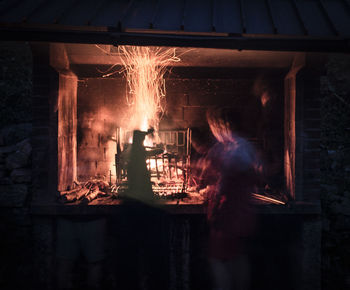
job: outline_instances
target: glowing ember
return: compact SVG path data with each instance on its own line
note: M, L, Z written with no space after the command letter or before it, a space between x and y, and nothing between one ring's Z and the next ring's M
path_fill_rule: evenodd
M118 46L120 54L128 86L127 96L127 102L130 107L130 116L131 118L128 129L132 130L136 129L146 131L149 127L153 127L158 132L159 121L164 112L164 101L166 90L164 76L170 64L181 60L175 54L175 49L167 49L156 47L124 46ZM145 145L152 146L151 141L147 139Z
M274 198L269 197L259 194L254 193L253 195L256 199L270 203L275 204L283 205L286 203L284 202Z
M147 162L147 166L151 175L151 179L154 184L159 184L157 193L163 195L165 191L172 193L181 192L183 188L184 176L183 168L186 164L181 160L177 160L175 155L166 155L166 148L161 148L161 152L156 153L152 153L155 144L159 144L161 140L158 134L159 124L161 118L165 111L165 98L166 92L164 76L170 65L181 60L175 55L175 49L168 49L156 47L119 46L118 49L123 67L123 72L127 81L127 91L126 95L130 118L126 129L130 131L137 130L146 131L150 128L154 128L154 134L147 134L144 143L147 150L151 149ZM179 182L179 184L170 186L170 184L164 192L161 190L168 181L175 182ZM163 146L167 142L162 142Z

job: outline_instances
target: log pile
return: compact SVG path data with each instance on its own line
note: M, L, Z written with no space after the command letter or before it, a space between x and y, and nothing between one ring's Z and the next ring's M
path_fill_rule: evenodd
M128 189L127 183L125 182L119 185L110 185L106 182L102 180L98 179L91 179L84 183L75 182L75 188L67 191L61 191L60 194L59 201L65 204L69 203L76 204L88 204L92 201L99 198L103 197L115 199L123 199ZM153 184L154 195L155 199L180 200L185 198L189 198L189 195L182 189L184 188L178 186L176 187L172 184L159 184L156 186Z
M106 196L110 196L110 187L108 183L102 180L92 179L84 183L75 182L76 188L72 189L73 190L65 191L61 192L60 200L64 203L88 203L95 199L99 197Z

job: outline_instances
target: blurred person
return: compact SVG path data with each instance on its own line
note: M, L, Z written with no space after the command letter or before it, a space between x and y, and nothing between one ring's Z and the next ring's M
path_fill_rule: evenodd
M207 164L208 160L207 156L210 149L214 144L214 138L209 135L211 135L209 127L205 130L197 128L192 128L191 145L191 152L190 156L191 160L190 165L190 175L189 186L192 186L195 190L203 192L207 192L206 188L210 182L205 174L203 174L203 169L208 167Z
M238 133L239 116L229 115L222 109L212 109L207 112L207 117L210 129L217 142L208 152L207 161L207 167L204 174L209 181L208 206L207 217L210 230L209 237L209 260L213 278L214 289L237 289L241 290L249 289L250 279L250 266L246 249L248 238L254 233L255 221L255 214L251 201L258 175L257 170L258 164L254 147Z
M80 258L84 258L83 263L87 266L86 281L84 288L93 290L97 289L101 289L102 281L102 267L105 256L106 218L97 216L81 217L74 217L70 216L65 218L62 217L57 219L56 246L57 271L56 274L56 289L60 290L77 289L78 285L74 285L73 278L76 274L76 266Z
M149 156L153 156L158 153L163 153L161 149L146 150L143 144L146 136L154 133L152 128L146 132L138 130L134 130L133 135L133 142L130 149L127 166L128 189L123 197L122 202L125 213L121 222L123 230L121 235L124 237L124 250L129 258L124 267L130 270L124 278L127 289L164 289L164 279L158 275L164 265L164 256L162 250L162 226L166 215L157 205L152 188L151 178L146 161ZM131 275L134 280L129 280Z

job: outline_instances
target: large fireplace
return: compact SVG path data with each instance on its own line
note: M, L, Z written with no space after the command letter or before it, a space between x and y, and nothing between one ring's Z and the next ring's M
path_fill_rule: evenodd
M259 227L254 242L254 251L250 253L253 261L254 283L258 285L287 285L292 289L301 283L317 288L319 284L319 267L313 266L319 258L320 237L319 200L319 143L320 77L323 72L323 54L263 51L239 51L223 49L180 47L144 47L168 52L179 60L164 67L161 83L161 109L144 127L142 111L148 103L142 103L140 111L132 113L135 108L131 94L138 84L130 86L125 64L120 47L109 45L82 44L32 43L34 66L34 87L33 108L35 115L33 127L33 198L31 210L35 216L45 220L53 215L53 234L62 217L68 219L88 219L94 217L109 217L113 229L129 216L128 209L122 204L128 196L130 149L137 137L146 153L145 165L149 174L153 197L157 205L172 217L157 220L167 222L159 232L164 236L156 241L163 241L161 248L167 260L164 267L166 284L182 287L207 287L208 281L201 278L208 270L203 259L207 189L207 181L201 178L206 151L213 146L214 141L206 116L208 110L220 108L226 122L235 124L242 136L254 146L260 161L258 165L262 177L253 194L259 217ZM107 267L115 272L124 268L109 260ZM116 254L120 251L118 243L110 247L110 251ZM118 240L127 239L118 231ZM280 266L288 271L280 273ZM54 246L48 243L48 250Z
M302 120L304 92L297 88L308 76L297 78L305 64L305 54L288 52L250 51L236 51L223 49L146 47L75 44L49 44L48 56L50 60L49 69L55 71L55 81L50 110L52 146L57 147L57 156L53 156L49 171L57 188L50 191L51 200L57 199L64 204L116 204L127 187L127 167L134 130L142 131L145 139L143 143L147 153L147 168L150 174L153 191L157 198L191 204L202 204L205 199L205 186L200 179L199 161L205 154L202 150L213 145L213 137L209 129L206 113L210 108L220 108L224 113L227 122L235 122L243 136L256 148L262 180L254 193L256 200L262 203L282 205L292 201L313 199L307 194L303 195L302 178L303 166L301 161L304 157L299 157L300 143L296 143L296 136L305 136L296 118ZM153 59L151 64L133 64L144 54ZM154 79L145 81L141 79L149 77ZM43 196L37 196L39 203ZM298 142L306 142L304 137ZM160 68L159 59L163 62Z

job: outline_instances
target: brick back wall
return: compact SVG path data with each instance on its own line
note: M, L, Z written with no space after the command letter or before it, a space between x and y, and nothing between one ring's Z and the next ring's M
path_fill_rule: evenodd
M271 77L262 82L264 88L256 89L257 76L253 75L242 78L236 77L231 79L227 78L221 79L170 79L166 81L167 89L167 113L161 123L161 129L180 128L186 128L199 129L202 133L206 132L210 135L206 115L207 109L214 106L230 108L231 115L238 114L238 118L240 122L239 127L244 136L250 138L259 151L262 161L265 167L265 178L270 187L278 191L283 189L283 112L284 101L283 94L283 75ZM266 107L262 107L260 99L262 91L268 93L270 100ZM211 142L210 136L208 136L206 141Z
M165 127L177 126L180 127L196 127L207 126L205 114L207 109L214 106L225 107L229 107L235 109L245 115L244 122L245 129L253 131L261 120L262 111L259 97L254 94L253 90L256 77L252 76L251 78L219 79L169 79L166 81L167 99L167 113L162 124ZM275 89L280 95L281 84L280 80L275 79L269 82L269 85Z
M244 128L248 131L250 136L256 136L259 121L261 117L261 106L259 98L253 92L255 78L237 79L191 79L170 78L166 80L166 112L160 124L160 130L191 128L207 128L206 112L208 108L215 106L224 107L229 107L244 113ZM124 78L87 78L79 80L78 91L78 129L81 133L78 139L78 167L84 170L77 170L83 175L96 173L103 174L108 168L109 164L103 161L103 150L108 155L110 144L101 144L95 140L100 135L111 129L109 133L113 134L113 126L124 126L129 117L126 113L128 108L125 100L126 84ZM87 118L93 120L90 129L86 123ZM276 87L280 87L280 83L276 82ZM96 153L102 157L96 159ZM98 121L104 123L99 126Z
M206 114L207 109L214 106L223 107L227 107L240 112L244 117L244 122L243 127L249 133L254 135L261 124L263 115L262 108L260 101L260 96L254 93L254 88L256 76L252 75L251 77L230 79L210 79L196 78L192 79L186 78L170 78L166 79L166 112L160 124L160 129L167 129L195 127L207 127ZM125 113L127 108L125 100L126 85L124 79L118 78L114 79L94 78L87 78L79 80L78 95L78 118L81 118L85 113L92 112L97 113L102 107L105 115L119 126L123 126L120 120L129 118ZM268 81L271 88L271 93L277 100L279 97L278 105L283 106L283 82L281 78L273 78ZM281 107L281 113L276 117L281 121L283 110Z
M268 162L274 165L274 175L281 175L278 179L283 179L283 172L277 172L276 165L279 161L282 170L283 146L283 78L279 75L270 76L260 83L265 87L257 90L256 85L257 76L254 72L243 77L235 76L231 78L187 78L173 77L166 78L166 111L160 123L160 129L165 130L191 128L197 128L203 132L208 132L207 141L211 141L206 115L208 108L216 106L228 108L239 115L241 131L248 137L260 140L257 146L265 146L269 148L265 155ZM106 174L110 165L110 160L109 156L115 146L110 142L102 143L97 140L98 136L107 132L113 134L113 126L123 126L129 117L126 113L128 108L125 100L126 86L125 79L120 78L83 78L78 81L78 133L80 129L78 140L78 175L94 176L96 174ZM262 108L260 99L262 91L267 91L271 98L270 104L266 108ZM86 118L93 120L91 129L86 122ZM281 180L275 180L276 186L280 186Z
M178 127L183 128L201 126L206 126L207 122L205 117L205 113L208 108L213 106L237 108L237 110L244 110L250 114L246 121L251 121L253 127L261 112L259 110L260 107L259 98L252 93L254 83L254 79L233 80L229 79L166 79L166 114L161 122L161 126L171 128ZM126 118L125 113L126 106L125 97L125 81L121 79L84 79L79 81L78 96L78 116L89 111L98 111L98 107L106 108L113 113L113 120L120 125L119 119Z
M116 144L108 139L112 136L115 138L117 127L124 127L127 121L128 108L125 97L126 89L126 83L124 79L120 78L87 78L79 80L78 85L77 118L78 116L78 158L77 162L78 168L77 172L79 180L84 180L97 175L104 176L105 174L109 181L109 170L112 170L111 174L115 176L114 167L114 155L116 152Z

